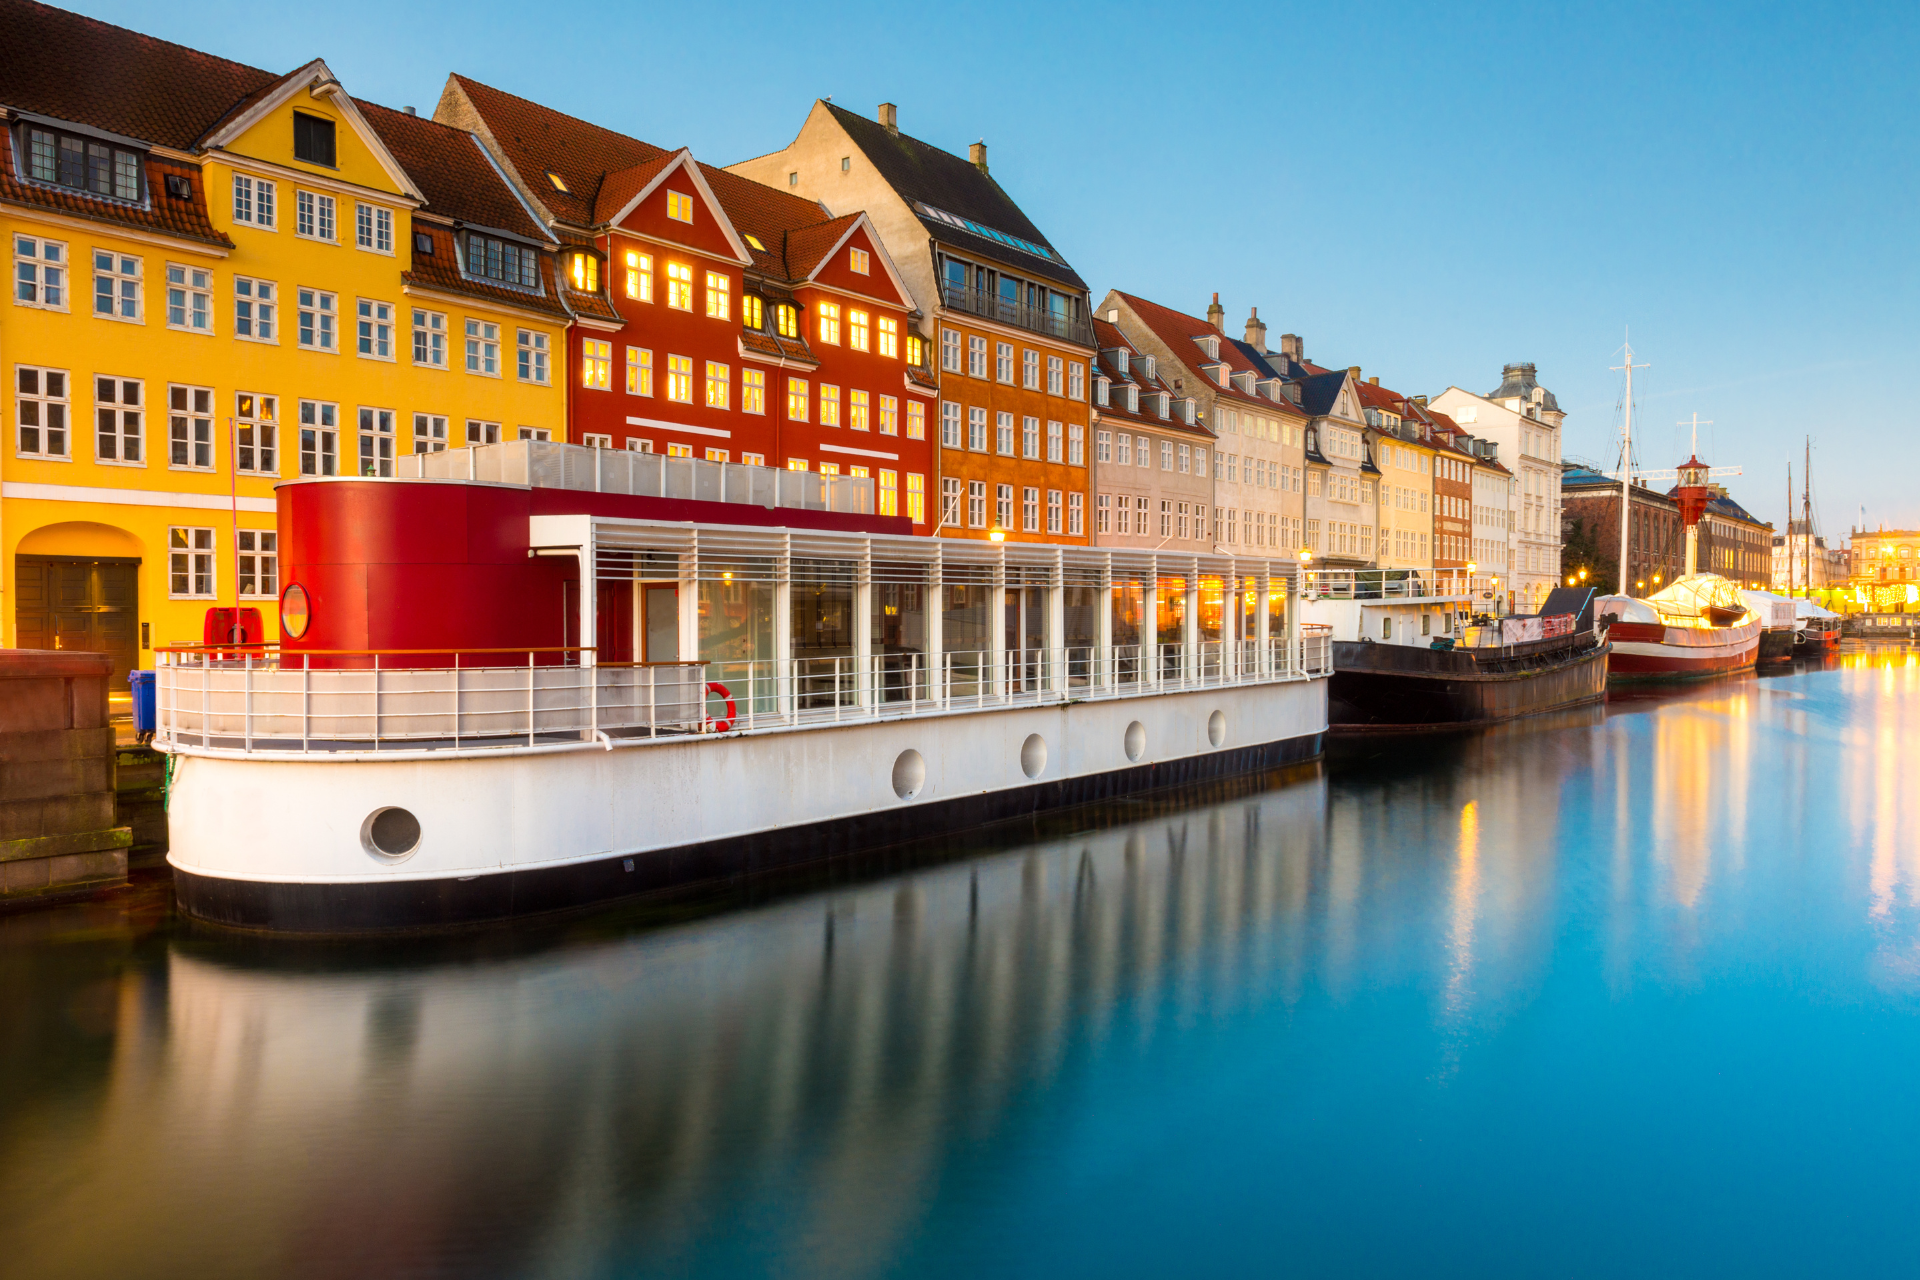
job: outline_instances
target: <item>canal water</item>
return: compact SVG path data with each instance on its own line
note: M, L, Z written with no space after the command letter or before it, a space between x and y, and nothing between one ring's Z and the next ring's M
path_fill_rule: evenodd
M1849 651L1829 667L1644 697L1464 738L1379 742L1285 776L1081 813L734 899L375 948L296 946L201 933L172 918L163 882L100 904L0 917L0 1270L9 1276L1133 1276L1836 1275L1914 1271L1910 1216L1920 1159L1920 656L1893 646Z

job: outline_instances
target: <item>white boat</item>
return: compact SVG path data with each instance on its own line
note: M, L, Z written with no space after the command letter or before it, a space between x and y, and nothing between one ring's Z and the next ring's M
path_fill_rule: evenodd
M1607 620L1611 648L1609 682L1690 679L1720 675L1754 666L1764 626L1763 619L1748 606L1733 582L1714 574L1689 574L1647 599L1618 596L1601 597L1595 610Z

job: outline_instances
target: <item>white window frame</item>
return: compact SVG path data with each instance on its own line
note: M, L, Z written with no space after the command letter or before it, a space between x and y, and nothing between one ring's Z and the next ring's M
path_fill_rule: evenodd
M416 307L412 309L411 336L412 363L417 367L444 370L448 368L448 329L446 313ZM422 360L423 351L427 358Z
M278 567L277 530L257 530L241 529L236 532L237 597L243 599L278 599Z
M278 395L238 392L235 398L234 438L233 459L236 473L243 475L277 475L280 459ZM243 448L252 452L252 466L243 465ZM241 432L251 432L251 444L242 444Z
M740 408L742 412L764 416L766 412L766 373L762 370L743 367L741 373L741 387ZM743 455L743 461L747 455Z
M1022 349L1022 367L1021 384L1026 390L1041 390L1040 371L1040 353L1032 349Z
M1002 341L995 341L994 380L1003 385L1015 385L1014 356L1014 344Z
M232 277L233 295L233 336L238 340L279 346L279 298L277 282L236 274ZM241 311L243 306L248 309L243 319ZM263 327L267 330L264 336L259 332Z
M963 406L953 401L943 401L941 405L941 444L943 448L960 449L965 447L963 420Z
M653 351L649 349L629 346L626 350L626 394L651 397L654 393Z
M211 269L181 263L167 262L165 287L166 327L172 330L209 336L215 334L213 295L213 273ZM180 295L183 319L177 322L174 318L176 292ZM191 323L197 318L204 318L204 324ZM175 272L182 277L176 282Z
M11 296L15 305L64 313L70 310L72 264L67 242L14 232L11 238L13 268L10 277L12 284ZM58 251L53 265L49 267L48 248ZM49 283L49 271L56 277Z
M391 478L394 474L395 459L397 452L397 411L387 408L358 406L356 423L356 474L363 477Z
M340 323L337 293L299 286L296 290L296 345L303 350L338 354ZM310 332L315 341L306 340Z
M1082 466L1086 465L1085 448L1085 426L1081 424L1068 424L1068 451L1067 456L1068 466Z
M71 381L69 370L15 363L12 385L15 405L15 451L17 456L47 460L71 461L72 450ZM21 388L22 373L35 374L36 390L30 393ZM58 375L62 390L56 395L46 390L48 375ZM62 446L57 453L44 447L56 433ZM38 445L31 449L24 447L28 430L35 432ZM53 418L60 419L57 426L48 421ZM31 425L26 420L31 416L37 420ZM30 414L28 405L37 406Z
M338 244L337 202L333 196L296 188L296 212L295 235L300 238L327 244Z
M102 465L143 468L147 465L144 436L147 406L143 379L96 373L93 378L95 461ZM100 447L103 438L110 438L114 446L114 456L108 456ZM104 400L100 394L103 383L112 386L113 398ZM131 408L125 393L129 387L135 389ZM128 443L132 443L136 457L126 457ZM111 427L105 426L111 414Z
M450 447L450 426L447 416L415 411L412 416L412 438L413 452L417 454L442 452Z
M1086 365L1077 360L1070 363L1068 371L1068 398L1075 400L1083 400L1085 396L1085 381Z
M92 313L94 317L124 323L143 324L145 319L144 300L144 258L119 251L95 246L90 257L94 301ZM106 312L100 309L100 285L103 280L111 282L107 296L110 304ZM130 284L132 288L133 315L124 315L122 311L127 301L125 286ZM124 268L130 261L134 269L128 273ZM100 261L104 255L108 264L103 268Z
M496 421L469 419L464 422L468 446L496 444L501 442L503 438L501 422Z
M516 347L517 353L516 370L518 381L537 385L550 385L550 337L545 332L526 329L516 329Z
M215 425L215 394L213 388L188 384L168 383L166 399L168 459L168 470L208 473L217 470L219 461L217 449L218 441ZM176 461L176 445L184 448L186 461ZM184 406L175 404L184 395ZM205 461L196 460L196 453Z
M1047 359L1047 372L1046 389L1048 395L1060 396L1064 389L1064 361L1061 357L1049 355Z
M298 474L305 476L333 476L339 474L339 423L337 403L303 399L298 402L297 415Z
M464 321L464 332L466 371L470 374L497 379L501 377L499 345L500 324L470 317Z
M218 555L216 549L217 531L211 526L170 526L168 532L168 599L218 599ZM184 590L176 589L177 585L184 585Z
M389 256L394 256L394 218L392 210L386 207L355 201L356 248Z
M362 297L356 299L356 353L359 357L391 363L395 361L394 304L380 300Z
M269 232L277 232L277 190L275 181L237 172L233 176L232 223ZM243 190L246 195L243 209Z

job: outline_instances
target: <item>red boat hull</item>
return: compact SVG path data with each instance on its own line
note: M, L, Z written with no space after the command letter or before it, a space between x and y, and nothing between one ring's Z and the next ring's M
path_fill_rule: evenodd
M1646 623L1614 622L1609 629L1612 652L1609 662L1609 681L1674 680L1709 677L1754 667L1763 627L1758 619L1743 626L1728 628L1685 628Z

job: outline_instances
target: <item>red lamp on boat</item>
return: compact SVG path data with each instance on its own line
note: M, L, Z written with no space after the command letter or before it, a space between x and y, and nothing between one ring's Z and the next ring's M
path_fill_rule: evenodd
M1704 513L1711 495L1708 487L1709 467L1693 456L1678 469L1678 486L1675 493L1686 536L1685 571L1689 577L1697 572L1698 523Z

